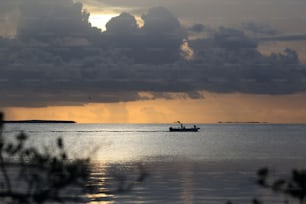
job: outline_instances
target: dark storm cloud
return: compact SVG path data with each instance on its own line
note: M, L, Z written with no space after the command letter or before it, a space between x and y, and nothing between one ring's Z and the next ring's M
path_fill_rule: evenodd
M223 27L216 31L211 30L208 38L187 41L187 31L183 29L177 18L170 13L167 9L160 7L149 9L142 17L144 21L144 27L138 27L135 18L131 14L125 13L113 18L106 26L107 31L101 32L88 23L88 13L82 10L82 5L69 0L61 1L51 1L25 0L22 4L18 5L21 12L21 18L16 37L12 39L0 38L0 106L36 106L59 105L78 105L91 102L108 102L131 101L141 99L148 99L137 92L151 92L153 98L172 98L176 95L167 93L185 93L188 98L204 98L200 91L257 93L262 94L285 94L306 91L305 82L306 77L305 66L301 64L295 51L287 49L285 53L266 56L262 55L257 49L257 41L245 35L244 31ZM193 52L193 58L188 60L183 57L181 45L188 42Z
M161 7L150 8L147 14L142 15L142 18L144 22L144 25L142 29L147 33L154 33L152 34L160 33L171 34L175 34L175 35L181 31L181 28L180 23L178 20L170 11L165 8Z
M190 46L195 50L194 63L203 70L203 74L201 80L202 89L218 92L236 92L262 94L290 94L305 91L306 86L305 81L306 72L305 65L301 64L295 51L290 49L285 49L284 53L273 54L269 56L262 55L257 49L257 44L256 40L247 37L242 31L226 28L220 28L213 36L212 38L190 41Z
M258 38L258 40L263 41L306 41L306 35L304 34L299 34L295 35L284 35L269 37L264 37Z
M103 38L114 47L125 50L126 56L135 63L150 64L167 64L176 62L181 58L180 53L180 48L183 41L186 36L185 32L177 18L166 9L161 7L157 7L148 10L148 12L142 16L144 23L143 27L139 28L136 23L135 17L127 13L123 13L117 17L112 18L106 25L107 30L103 34Z
M190 28L188 29L193 32L200 33L205 31L205 26L202 24L195 24Z
M136 33L139 30L135 17L128 13L121 13L119 16L115 17L112 18L106 25L107 32L111 34L116 34L123 35Z
M217 48L234 49L256 49L257 45L256 41L246 36L244 32L236 29L228 28L221 27L218 32L215 33L212 37L212 41Z
M282 33L281 32L274 28L269 25L265 24L261 24L253 22L252 22L241 23L243 24L241 26L243 30L249 31L255 34L272 35L272 36L275 35Z
M19 23L17 29L17 39L29 40L33 39L37 40L46 41L49 43L58 39L79 37L80 38L89 38L93 35L98 34L98 30L91 27L88 21L89 13L85 11L83 11L81 3L75 3L71 0L51 0L53 1L45 0L22 0L19 6L20 12L20 18Z

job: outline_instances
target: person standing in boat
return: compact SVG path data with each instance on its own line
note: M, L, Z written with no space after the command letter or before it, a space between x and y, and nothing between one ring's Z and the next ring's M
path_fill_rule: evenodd
M185 129L185 126L179 121L176 122L179 124L180 124L181 129Z

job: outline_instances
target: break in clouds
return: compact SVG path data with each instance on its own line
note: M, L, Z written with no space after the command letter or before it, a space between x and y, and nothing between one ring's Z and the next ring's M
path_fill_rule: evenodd
M258 39L247 36L246 31L258 32L273 36L278 32L269 27L252 24L246 24L239 29L223 27L217 29L213 29L201 24L196 24L189 28L183 27L178 19L165 8L161 7L152 8L142 15L143 26L139 26L134 16L128 13L123 13L109 21L106 26L106 31L102 31L90 25L88 19L90 14L82 9L82 3L75 3L71 0L15 0L11 1L0 1L0 33L4 36L0 38L0 106L36 106L59 105L79 105L91 102L113 102L130 101L142 99L163 98L174 97L173 93L184 93L191 98L202 98L201 90L220 93L230 93L237 92L255 94L291 94L306 91L306 66L300 62L296 51L285 48L283 53L276 53L269 55L263 55L258 50ZM201 33L206 35L201 38L191 38L190 36ZM152 94L139 94L147 91Z

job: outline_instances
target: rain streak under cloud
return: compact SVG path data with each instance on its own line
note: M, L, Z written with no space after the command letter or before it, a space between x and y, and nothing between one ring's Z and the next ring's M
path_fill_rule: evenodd
M183 93L192 98L203 98L203 91L222 93L279 94L292 94L306 91L306 67L299 59L298 53L292 49L286 49L281 53L273 53L269 55L263 55L258 49L259 44L262 39L248 33L256 33L264 34L270 39L277 38L278 31L266 25L261 25L254 23L245 24L238 28L225 27L213 28L204 24L196 23L192 26L183 26L179 19L175 16L165 7L155 7L147 9L142 16L143 26L139 27L134 15L124 12L110 20L106 25L106 30L102 31L92 26L89 21L90 13L84 10L82 3L75 3L71 0L29 0L19 1L15 0L8 3L1 0L0 4L2 19L13 19L9 21L2 20L0 31L4 37L0 37L0 93L3 97L0 102L0 106L26 106L75 105L97 102L105 103L157 98L175 98L175 93ZM10 27L10 34L14 33L14 37L9 37L2 31ZM193 38L198 35L203 37Z

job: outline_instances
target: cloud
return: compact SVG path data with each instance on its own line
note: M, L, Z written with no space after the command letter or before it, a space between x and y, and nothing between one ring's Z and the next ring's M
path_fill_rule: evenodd
M246 22L241 24L242 29L246 30L244 31L249 31L255 34L272 35L270 36L276 35L281 33L280 31L274 28L269 25L265 24L261 24L253 22Z
M128 11L136 15L140 15L145 12L151 7L162 6L167 8L178 17L183 20L184 24L189 26L197 22L210 26L215 26L238 25L244 22L252 22L256 24L256 27L264 25L273 29L280 30L285 32L304 33L306 32L305 21L305 14L306 4L301 0L282 1L276 0L265 1L227 0L228 1L220 0L190 0L192 1L180 0L161 1L153 0L142 1L128 0L81 0L86 4L94 6L102 11L106 9L111 9L115 8L124 11Z
M287 48L284 53L275 53L268 56L262 55L257 49L257 41L246 36L243 31L230 28L220 28L211 38L191 41L189 43L194 52L194 62L203 72L200 86L202 89L214 92L236 92L260 94L290 94L305 91L305 78L306 68L299 60L296 51Z
M1 97L0 106L30 106L79 105L88 103L103 102L107 103L161 98L171 99L183 93L184 97L193 98L203 98L202 91L220 92L224 93L237 92L263 94L288 94L306 91L305 82L306 75L305 66L301 64L295 51L287 49L284 53L280 53L264 56L257 49L258 41L246 35L244 31L236 29L222 27L217 30L211 30L209 35L205 38L187 41L188 35L176 17L163 7L150 8L143 16L144 26L139 28L133 15L125 13L111 19L107 25L107 30L102 32L91 26L88 21L88 13L83 10L81 3L74 3L70 0L58 1L25 0L19 7L21 20L17 28L17 34L15 38L0 38L0 93ZM187 60L182 55L181 47L184 42L192 51L193 57ZM151 98L146 97L143 92L150 93Z
M213 38L213 44L220 48L237 49L241 48L254 49L258 46L257 45L256 41L246 36L244 32L243 31L231 28L227 28L221 27L218 32L215 33L212 38Z
M114 34L118 34L123 35L135 33L139 30L135 17L128 13L124 12L125 13L122 13L118 16L117 17L113 17L106 25L107 32Z
M208 35L209 36L210 36L216 33L216 30L217 28L206 25L204 25L200 23L196 23L191 26L187 26L187 31L189 32L189 36L195 34L199 34L204 33ZM194 37L196 38L200 38L201 36L200 34L198 37Z
M58 39L67 38L90 38L91 35L97 34L98 30L92 27L91 26L88 21L89 16L88 12L83 10L81 3L75 3L71 0L57 0L53 1L41 0L42 1L34 0L25 0L20 3L19 7L20 11L20 18L19 23L17 29L17 39L29 40L33 39L37 40L50 42Z
M200 33L205 31L205 26L202 24L194 24L189 30L196 33Z
M158 64L173 63L181 58L181 46L186 35L177 18L165 8L159 7L149 9L147 13L142 16L144 24L140 29L136 23L135 17L127 13L123 13L120 15L111 19L106 26L107 30L103 34L107 42L112 44L113 47L124 49L124 53L136 64Z
M18 19L19 14L18 11L16 4L17 2L14 0L10 1L6 1L2 0L1 2L0 0L0 36L11 37L15 35L16 34L16 30Z
M306 35L304 34L298 34L294 35L279 35L271 37L264 37L258 38L258 40L263 41L306 41Z
M149 9L148 13L141 16L144 22L143 31L147 33L160 34L160 33L169 34L175 34L175 35L180 32L181 32L181 28L179 20L167 9L162 7L156 7Z

